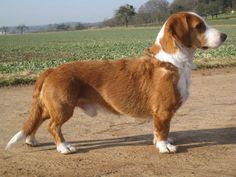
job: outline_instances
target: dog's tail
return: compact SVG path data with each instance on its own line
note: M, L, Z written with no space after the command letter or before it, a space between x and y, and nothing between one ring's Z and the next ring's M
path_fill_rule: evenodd
M33 92L32 105L30 113L28 118L25 122L23 128L23 129L13 136L6 146L5 150L9 149L13 144L15 144L20 141L26 139L27 136L31 135L34 131L34 130L38 128L38 126L42 120L42 114L43 112L42 107L41 107L39 98L42 87L45 79L53 70L54 69L48 69L48 70L41 74L37 80L35 84L35 86Z

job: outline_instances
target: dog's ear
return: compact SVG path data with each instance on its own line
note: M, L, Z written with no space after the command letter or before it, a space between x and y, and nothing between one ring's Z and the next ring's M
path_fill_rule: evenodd
M179 14L170 18L165 25L164 34L165 35L161 38L160 43L163 50L168 53L175 53L177 49L179 44L183 45L186 47L191 47L191 36L190 32L189 23L188 25L189 18L187 15L183 14Z
M185 14L182 14L178 16L172 20L169 28L172 35L177 42L177 46L179 42L180 43L186 47L190 48L191 46L191 32L189 22L191 17Z
M170 53L171 54L175 53L177 49L176 47L175 40L173 36L173 33L171 27L169 23L167 23L166 25L165 23L164 33L163 37L160 39L160 43L161 47L166 53Z

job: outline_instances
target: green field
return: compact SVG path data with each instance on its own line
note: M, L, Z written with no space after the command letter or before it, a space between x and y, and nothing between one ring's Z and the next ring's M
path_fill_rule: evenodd
M144 49L150 46L154 42L160 27L141 27L139 28L114 28L86 30L70 32L44 33L19 35L0 36L0 86L6 85L10 85L33 82L37 74L49 67L53 67L62 63L79 60L108 59L117 59L132 56L142 56ZM200 68L207 67L236 66L236 25L231 25L225 24L216 26L218 29L228 34L228 38L224 46L216 50L198 51L195 56L195 62Z

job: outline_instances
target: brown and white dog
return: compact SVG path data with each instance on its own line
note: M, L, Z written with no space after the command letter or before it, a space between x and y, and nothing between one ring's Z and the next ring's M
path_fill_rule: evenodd
M204 49L219 47L226 39L226 35L207 25L204 19L195 13L191 12L180 12L169 17L161 29L154 44L151 48L147 49L145 55L139 59L123 59L115 61L81 61L64 64L54 69L49 69L40 75L36 82L33 93L32 106L30 114L21 131L16 134L7 144L6 149L20 140L25 139L27 144L34 146L39 145L35 138L36 131L45 120L49 119L48 129L54 139L58 152L65 154L72 153L76 151L75 147L65 141L61 131L61 127L73 114L74 108L77 106L81 108L90 116L95 116L97 105L101 105L114 113L122 115L127 115L135 117L152 117L154 124L154 143L161 153L167 153L176 152L176 146L172 145L168 138L171 119L176 111L186 100L189 94L189 89L191 73L191 69L194 67L192 62L194 53L197 48Z

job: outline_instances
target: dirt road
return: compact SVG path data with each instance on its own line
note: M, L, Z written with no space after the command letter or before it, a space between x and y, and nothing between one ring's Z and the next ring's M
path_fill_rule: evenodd
M77 108L74 115L63 127L64 134L67 140L73 143L78 149L77 153L70 155L62 155L57 153L51 137L47 131L46 123L41 127L38 133L38 139L41 143L41 146L35 148L29 147L21 143L12 147L9 152L4 151L5 146L8 141L15 133L21 129L24 119L28 116L28 112L31 102L31 98L32 86L3 88L0 89L0 169L0 177L15 176L30 176L39 177L43 176L68 177L76 176L81 177L93 176L100 177L151 177L158 176L189 177L193 176L206 177L219 177L217 176L231 177L236 176L236 68L227 68L229 69L205 70L194 72L192 82L191 91L191 95L187 102L178 112L173 119L171 126L171 134L179 148L179 152L175 154L165 155L159 154L157 149L152 145L152 123L139 121L132 118L115 116L105 112L101 111L97 117L93 118L88 117Z

